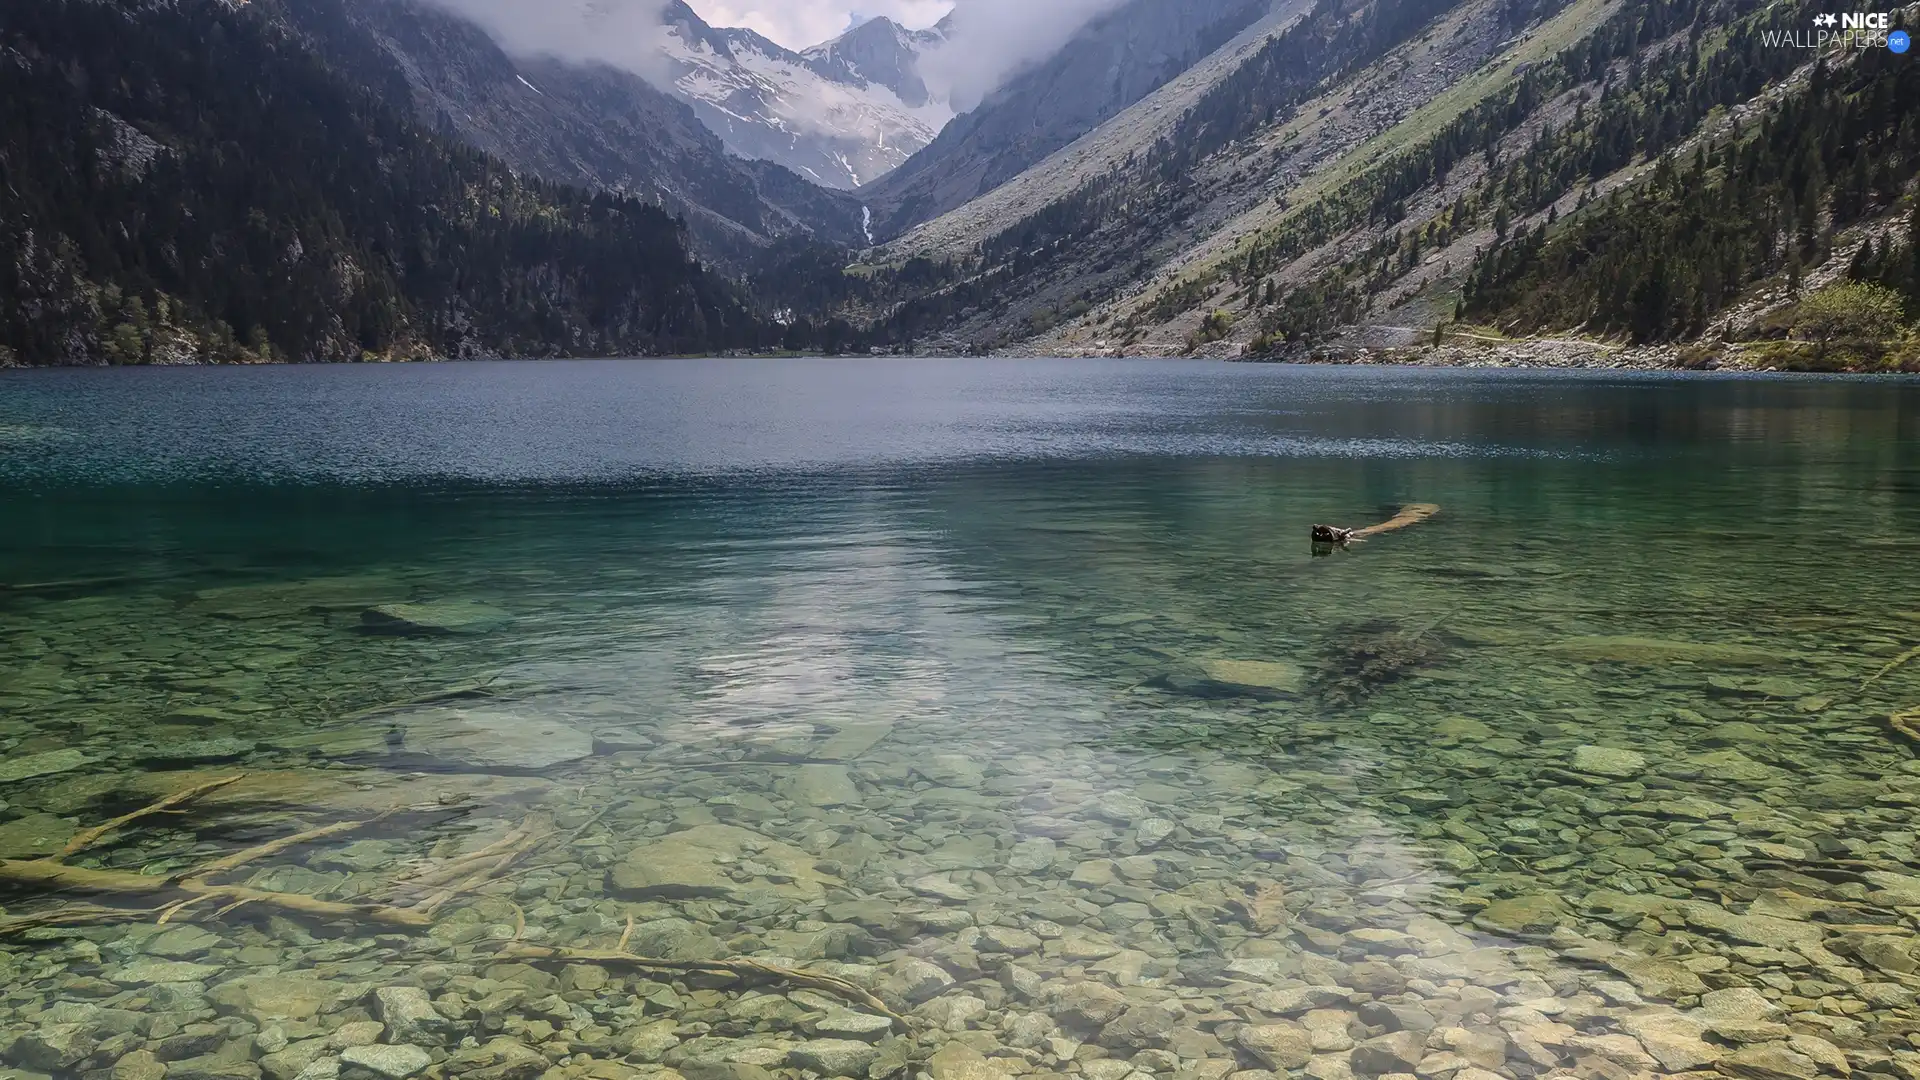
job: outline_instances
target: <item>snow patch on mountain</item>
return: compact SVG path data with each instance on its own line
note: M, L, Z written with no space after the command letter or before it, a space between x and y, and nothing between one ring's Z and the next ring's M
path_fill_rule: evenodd
M827 187L852 188L886 173L931 141L955 114L944 99L928 92L917 71L920 55L943 40L940 29L910 32L883 18L871 20L832 41L798 54L750 30L711 28L681 2L668 5L664 48L670 90L687 102L734 154L777 162Z

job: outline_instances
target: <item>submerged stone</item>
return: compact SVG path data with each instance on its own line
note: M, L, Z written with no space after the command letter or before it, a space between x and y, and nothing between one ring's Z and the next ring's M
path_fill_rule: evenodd
M157 745L141 756L148 762L167 764L179 764L230 761L246 756L257 748L257 744L251 740L227 737L185 740Z
M175 959L181 959L204 954L221 943L221 939L215 934L199 926L187 925L175 925L155 936L146 943L145 951L151 955Z
M350 611L405 598L408 587L387 578L372 576L350 576L287 582L272 582L210 588L196 593L191 609L208 615L237 620L266 619L313 612Z
M1724 1055L1724 1049L1705 1040L1705 1026L1696 1020L1671 1010L1657 1009L1632 1014L1621 1021L1621 1028L1638 1039L1645 1051L1669 1071L1682 1071L1710 1065Z
M594 746L592 735L562 721L530 715L498 704L470 707L443 705L408 711L389 718L400 733L402 748L408 752L428 756L447 764L471 771L537 772L592 755Z
M889 721L852 723L839 727L811 750L809 756L822 761L845 762L855 760L888 738L895 726Z
M833 807L860 802L860 794L844 766L835 764L809 764L800 766L794 776L783 785L784 792L789 799L804 806Z
M1556 896L1549 894L1533 894L1494 901L1476 915L1473 922L1486 929L1509 934L1537 934L1549 931L1567 918L1567 906Z
M111 981L128 986L142 986L157 983L181 983L202 981L221 974L224 969L219 966L172 960L142 960L113 971L110 975Z
M1729 694L1768 698L1797 699L1810 697L1816 693L1816 687L1803 681L1781 676L1732 676L1715 674L1708 677L1708 685L1718 691Z
M1411 1073L1425 1055L1425 1038L1420 1032L1400 1031L1379 1036L1358 1044L1351 1053L1350 1061L1355 1074L1370 1076L1382 1076L1390 1074Z
M1630 750L1590 745L1577 747L1572 756L1571 768L1575 771L1587 774L1612 778L1623 778L1635 775L1644 770L1647 761L1643 754Z
M864 1077L868 1068L878 1056L878 1050L867 1042L849 1039L821 1038L799 1044L790 1051L789 1060L794 1066L831 1077Z
M1312 1037L1306 1028L1298 1024L1286 1022L1244 1025L1240 1030L1237 1039L1239 1045L1272 1069L1279 1070L1300 1068L1306 1065L1314 1053Z
M470 601L442 601L438 602L387 604L368 608L362 612L361 627L366 633L401 636L469 635L486 633L506 623L510 617L507 612L489 605Z
M1052 839L1045 837L1032 837L1018 842L1007 856L1006 869L1019 873L1037 873L1051 869L1058 857L1057 845Z
M389 1042L430 1047L440 1045L451 1026L435 1009L426 990L415 987L396 986L377 989L374 999Z
M954 1041L946 1044L928 1059L927 1071L932 1080L1007 1080L1010 1074L1005 1067L995 1063L965 1042Z
M611 871L610 879L615 889L630 895L685 898L705 896L738 897L761 889L813 899L823 897L827 884L838 884L838 879L815 869L816 858L804 851L761 834L733 826L716 824L693 827L636 848Z
M1700 994L1708 989L1697 973L1673 961L1658 958L1640 957L1625 957L1608 961L1610 966L1628 979L1639 993L1660 998L1673 998Z
M544 1073L551 1065L545 1056L511 1037L498 1036L480 1046L463 1048L453 1053L446 1062L449 1074L479 1080L529 1080Z
M1724 1074L1744 1080L1813 1080L1821 1072L1814 1060L1793 1050L1785 1042L1770 1042L1764 1044L1745 1046L1733 1054L1715 1062L1716 1069Z
M351 1047L342 1051L340 1058L342 1065L362 1069L386 1080L402 1080L425 1070L432 1062L432 1057L425 1049L411 1045L372 1045Z
M307 976L287 974L259 974L239 977L212 987L207 996L224 1011L239 1014L264 1024L271 1021L308 1019L342 1001L355 999L368 991L366 984L336 983Z
M1209 679L1224 685L1297 694L1305 685L1305 671L1299 666L1290 662L1219 659L1201 659L1196 662Z
M38 753L0 758L0 783L10 783L35 777L58 774L74 770L91 763L93 759L78 749L65 748Z
M66 819L49 813L40 813L0 823L0 859L34 859L51 855L59 851L78 831L78 827Z

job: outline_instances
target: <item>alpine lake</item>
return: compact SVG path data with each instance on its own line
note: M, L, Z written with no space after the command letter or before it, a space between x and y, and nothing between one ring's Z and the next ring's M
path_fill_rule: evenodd
M1166 361L713 361L0 373L0 1077L112 1080L911 1080L1477 1080L1690 1074L1760 1080L1920 1077L1920 657L1920 459L1920 382L1276 367ZM1411 503L1439 506L1431 519L1316 552L1310 525L1376 525Z

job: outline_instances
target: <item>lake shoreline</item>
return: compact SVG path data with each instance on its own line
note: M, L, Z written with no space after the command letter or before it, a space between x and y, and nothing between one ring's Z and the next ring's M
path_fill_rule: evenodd
M1380 347L1343 347L1325 353L1301 352L1232 358L1239 362L1314 365L1348 365L1462 368L1546 369L1799 374L1815 375L1848 374L1905 375L1920 373L1920 369L1836 364L1830 367L1789 367L1744 357L1736 350L1697 345L1622 346L1571 339L1554 339Z
M943 360L996 359L1169 359L1222 360L1232 363L1304 366L1341 366L1537 370L1570 370L1818 375L1849 374L1898 376L1920 374L1920 367L1838 365L1820 368L1779 366L1696 345L1623 346L1572 339L1554 339L1443 345L1355 346L1340 343L1323 353L1293 348L1281 353L1233 356L1113 354L1046 355L998 352L977 357L958 354L784 353L723 353L708 355L488 357L466 358L433 356L353 362L266 361L115 364L23 364L0 357L0 371L128 369L277 368L480 364L549 361L675 360L852 360L885 359Z

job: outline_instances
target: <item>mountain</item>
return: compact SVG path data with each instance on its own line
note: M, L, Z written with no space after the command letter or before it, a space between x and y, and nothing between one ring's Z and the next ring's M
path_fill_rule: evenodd
M806 334L757 318L736 288L690 257L684 227L660 207L633 197L569 188L521 177L503 163L423 127L380 92L345 79L261 8L210 0L40 0L0 7L0 174L8 211L0 220L0 363L120 363L279 359L325 361L443 356L637 354L799 343Z
M832 41L804 50L801 55L810 67L824 77L848 84L874 83L886 88L911 109L929 105L932 95L919 70L921 56L946 40L951 19L923 31L912 31L885 17L876 17L860 23Z
M938 29L913 33L884 18L870 20L837 39L802 53L793 52L748 29L711 27L681 0L671 0L666 9L665 51L670 87L737 156L780 164L821 185L847 190L892 170L932 140L953 115L946 103L932 98L916 72L918 55L942 39Z
M1833 294L1920 316L1920 118L1896 105L1920 96L1917 68L1890 50L1800 47L1817 7L1808 0L1283 0L1207 56L1013 177L992 181L1018 140L976 135L995 102L956 122L912 162L861 191L890 241L861 260L842 306L923 347L1060 355L1095 353L1308 356L1416 346L1463 320L1466 341L1545 335L1600 359L1623 346L1700 341L1696 355L1762 365L1828 362L1793 343L1830 304L1808 298L1842 280L1886 290ZM1063 80L1072 48L1004 87L996 99ZM986 191L924 222L927 213L984 187ZM1108 19L1147 10L1134 0Z
M479 26L420 0L260 0L258 6L341 72L397 102L409 103L424 124L492 155L527 176L642 196L687 219L698 252L724 266L738 267L778 237L807 234L828 243L852 245L863 241L860 207L846 196L821 189L776 164L735 158L688 106L633 74L604 65L509 56Z
M859 189L858 196L872 209L875 235L887 240L995 189L1193 67L1271 11L1273 0L1130 0L1082 28L1053 57L1014 76L978 105L946 126L932 142L901 166Z

